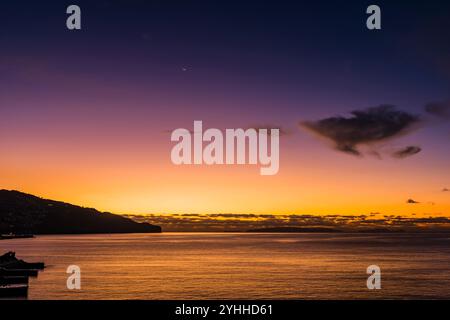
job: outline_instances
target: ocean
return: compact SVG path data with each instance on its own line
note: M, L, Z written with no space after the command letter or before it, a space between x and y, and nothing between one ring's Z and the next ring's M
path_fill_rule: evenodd
M32 239L0 240L0 254L10 250L16 252L17 257L29 261L44 261L48 267L30 280L29 299L450 299L450 234L377 234L305 233L301 234L223 233L163 233L158 234L74 235L60 235L38 236ZM366 283L368 275L365 270L371 265L378 265L381 270L381 290L368 290ZM80 266L81 274L81 290L69 290L66 283L69 276L66 272L70 265Z

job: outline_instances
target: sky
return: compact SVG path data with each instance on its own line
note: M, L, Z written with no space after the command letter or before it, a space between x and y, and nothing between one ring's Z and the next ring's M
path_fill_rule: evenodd
M381 8L382 30L368 30L366 8L374 1L321 1L269 2L216 1L16 1L2 4L0 14L0 188L18 190L44 197L123 214L167 213L306 214L369 214L450 216L450 150L448 142L450 135L450 3L441 1L375 1ZM260 176L258 165L175 166L170 159L171 148L170 132L177 128L192 129L194 120L202 120L204 127L224 129L274 126L283 130L280 140L280 171L274 176ZM82 30L66 29L66 7L71 4L79 4L82 14Z

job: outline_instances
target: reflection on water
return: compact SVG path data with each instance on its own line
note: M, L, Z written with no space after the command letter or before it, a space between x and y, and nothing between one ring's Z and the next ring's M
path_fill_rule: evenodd
M44 261L49 266L35 279L31 279L29 299L311 299L432 298L450 298L450 235L436 234L262 234L228 233L164 233L156 234L38 236L33 239L0 240L0 253L9 250L17 251L17 256L28 261ZM71 291L66 288L66 268L70 265L80 265L82 279L82 291ZM366 267L373 264L380 266L382 271L382 290L368 290L366 286Z

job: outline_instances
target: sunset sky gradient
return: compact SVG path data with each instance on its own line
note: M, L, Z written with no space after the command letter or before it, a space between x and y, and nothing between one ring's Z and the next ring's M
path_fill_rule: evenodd
M42 1L1 4L0 18L0 188L12 189L110 212L132 214L161 213L367 214L373 212L398 215L450 216L450 192L442 191L450 186L450 122L427 115L423 109L429 102L450 100L450 39L449 4L443 1L435 4L379 1L382 11L382 31L368 31L365 26L367 0L312 4L233 3L150 1L77 1L82 10L82 31L69 31L65 27L67 0L48 5ZM192 129L194 120L202 120L205 127L225 129L271 124L290 132L280 138L280 170L276 176L259 176L259 166L174 166L170 159L170 131L176 128ZM318 120L383 104L395 105L398 109L423 117L421 126L409 134L387 141L380 147L382 159L368 155L359 157L334 150L330 145L300 127L298 122ZM410 145L421 146L422 152L403 159L391 158L390 151ZM421 203L407 204L409 198Z

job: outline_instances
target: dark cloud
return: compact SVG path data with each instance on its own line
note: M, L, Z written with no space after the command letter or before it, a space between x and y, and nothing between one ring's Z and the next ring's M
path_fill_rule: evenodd
M414 124L420 122L420 117L397 109L393 106L389 105L383 105L363 110L358 110L351 112L351 117L336 116L316 121L309 121L300 123L300 125L318 135L329 139L334 142L336 150L355 155L361 155L361 151L357 149L361 145L365 145L393 138L405 133L412 128Z
M406 202L406 203L411 204L418 204L421 203L412 199L408 199Z
M409 146L392 153L393 158L394 157L399 158L405 158L416 154L422 151L422 148L417 146Z
M442 192L449 192L450 190L448 188L444 188L443 187Z
M430 103L425 106L425 110L427 113L440 118L450 120L450 101L445 101L443 102L436 102Z

